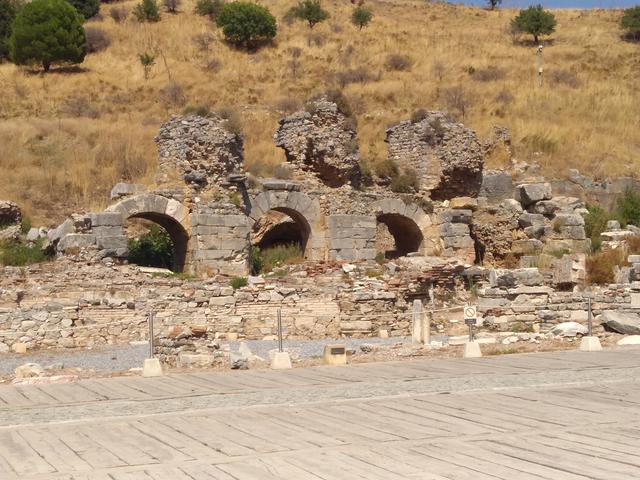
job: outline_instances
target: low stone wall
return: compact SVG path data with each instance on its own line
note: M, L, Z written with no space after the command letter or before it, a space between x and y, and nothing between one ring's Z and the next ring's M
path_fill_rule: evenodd
M277 310L281 308L285 337L291 339L338 337L342 335L377 336L380 329L387 330L391 336L410 335L410 313L400 285L390 286L374 278L354 279L338 265L310 275L304 268L285 278L250 277L250 285L236 290L230 287L228 278L220 277L203 281L169 278L141 272L137 267L121 266L86 266L70 264L65 268L51 264L27 269L5 268L0 283L0 352L7 352L15 342L25 343L28 348L69 348L123 343L146 339L148 313L156 312L156 332L160 338L174 339L190 329L204 340L236 337L250 339L272 338L276 333Z
M571 292L557 291L549 286L519 286L511 288L502 288L488 287L480 290L477 301L479 314L485 327L491 330L506 331L524 331L547 332L553 329L559 323L572 321L586 325L588 320L588 294L584 292ZM623 313L640 313L640 281L629 284L610 285L606 288L598 289L591 293L593 322L594 327L601 330L600 323L594 319L604 311L615 311Z

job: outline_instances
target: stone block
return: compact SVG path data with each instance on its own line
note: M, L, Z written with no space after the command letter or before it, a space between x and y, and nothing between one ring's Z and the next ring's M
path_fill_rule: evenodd
M341 331L346 332L362 332L367 333L371 332L372 328L372 322L367 320L352 320L350 321L340 321L340 327Z
M127 236L121 235L119 236L111 236L97 237L96 240L97 247L100 249L105 250L112 252L122 249L128 249L128 241Z
M536 239L527 239L525 240L517 240L512 243L511 251L516 255L534 255L540 253L542 250L544 245L540 240Z
M473 212L469 209L462 209L458 210L450 209L452 210L447 210L441 213L440 217L441 221L445 224L470 224L472 220L472 216Z
M581 215L577 214L564 213L560 213L555 216L554 220L554 224L560 227L571 226L584 226L585 224L584 218Z
M491 270L489 275L490 285L493 287L506 287L508 288L520 285L529 286L537 286L542 284L544 280L543 277L537 268L524 268L520 269L513 269L509 270L503 269L497 269Z
M291 360L290 356L288 352L275 352L275 353L271 362L271 369L291 369L292 367Z
M496 201L511 197L513 194L513 183L511 175L509 172L500 170L484 170L482 180L479 196L485 197L490 201Z
M121 213L117 212L105 212L101 213L94 213L90 214L90 219L92 228L99 227L105 227L122 226L123 222L123 218Z
M99 237L106 237L121 236L124 234L122 226L94 226L92 229L93 234Z
M447 237L468 236L470 232L469 226L465 224L453 223L445 223L440 226L440 233L442 237Z
M118 183L111 189L110 196L111 200L117 200L124 197L133 195L141 193L145 191L146 187L140 184Z
M84 248L91 247L96 245L96 236L92 234L77 234L69 234L63 237L58 243L57 247L57 251L62 252L67 252L74 249L79 249Z
M156 358L149 359L145 359L143 366L142 375L144 377L158 377L163 375L162 367L160 361Z
M545 224L545 217L541 214L537 214L525 212L520 216L518 221L520 228L533 227L537 227Z
M451 209L459 209L475 211L478 207L478 200L474 198L470 197L456 197L451 199L449 205Z
M70 234L74 233L75 231L73 220L67 218L64 222L54 229L50 230L47 235L49 240L53 243L57 242L63 237Z
M550 200L552 197L552 191L550 183L531 183L529 184L522 184L517 186L515 190L515 199L521 203L523 207L527 207L540 201L545 200Z

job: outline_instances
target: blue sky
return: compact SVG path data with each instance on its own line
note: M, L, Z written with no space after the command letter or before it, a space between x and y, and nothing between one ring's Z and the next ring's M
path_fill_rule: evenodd
M540 3L547 8L625 8L640 4L640 0L542 0L538 1L532 0L503 0L502 7L507 8L519 8ZM450 3L463 3L477 5L486 5L486 1L480 0L468 0L464 1L453 1Z

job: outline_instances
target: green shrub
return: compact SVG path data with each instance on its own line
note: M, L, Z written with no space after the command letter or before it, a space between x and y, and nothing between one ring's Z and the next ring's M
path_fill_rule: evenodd
M93 17L98 14L100 6L100 0L67 0L76 10L79 13L83 16L85 20Z
M220 13L225 3L221 0L197 0L195 8L195 14L203 16L208 16L211 20L215 20Z
M377 176L383 178L391 179L395 177L399 174L399 169L397 165L393 160L387 159L379 159L374 165L374 171Z
M632 39L636 40L640 40L640 5L639 5L624 10L624 13L620 20L620 27L625 31L627 36Z
M640 226L640 194L639 194L632 190L627 190L623 196L618 199L615 214L615 218L625 227L629 224Z
M244 47L249 49L254 48L273 39L276 35L277 31L277 27L275 19L268 9L262 6L252 3L244 1L235 1L224 5L216 20L217 25L222 28L226 40L230 43L239 47Z
M286 15L289 18L293 18L308 22L309 28L313 28L317 24L329 18L330 16L328 12L322 8L319 0L302 0L294 7L292 7Z
M8 40L11 35L13 22L16 16L18 9L16 3L11 0L0 0L0 59L1 59L7 56L9 51Z
M43 238L31 245L28 245L15 241L0 243L0 265L7 266L23 266L31 264L44 262L50 260L52 256L43 249Z
M21 231L23 234L27 234L32 227L32 225L31 221L27 216L23 216L21 220Z
M156 0L143 0L138 4L137 4L133 11L134 15L139 22L149 22L151 23L160 21L160 14L158 6Z
M351 22L361 30L365 27L372 21L373 15L372 11L370 8L363 6L357 6L353 11L351 17Z
M264 273L268 273L280 266L298 263L304 261L304 252L299 244L291 244L287 245L275 245L264 249L254 248L252 251L251 264L252 262L252 272L255 274Z
M540 35L548 35L554 32L557 23L555 17L551 12L544 10L541 5L535 5L521 11L516 17L512 19L511 24L513 30L518 32L527 33L533 35L535 43L538 43Z
M230 285L234 290L247 286L248 282L247 278L245 277L233 277L230 281Z
M82 16L65 0L34 0L22 8L18 13L13 23L12 32L9 42L10 58L18 65L41 64L45 72L49 70L51 65L58 62L81 63L86 55L86 42Z
M149 231L139 237L134 239L130 239L128 244L129 252L128 258L129 262L137 265L171 269L174 268L174 245L168 233L160 227L154 224L150 226Z

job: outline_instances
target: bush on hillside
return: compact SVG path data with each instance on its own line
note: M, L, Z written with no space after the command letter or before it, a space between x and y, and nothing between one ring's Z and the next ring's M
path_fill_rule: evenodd
M18 11L18 7L13 0L0 0L0 60L4 58L8 55L9 48L8 47L8 41L12 31L12 25Z
M330 16L328 12L322 8L319 0L302 0L294 7L292 7L286 15L288 17L297 19L308 23L309 28L313 28L317 24L329 18Z
M106 49L111 43L111 41L107 33L103 30L97 27L87 26L85 29L85 33L87 49L87 53L94 53L102 51Z
M225 4L216 20L217 25L222 28L226 40L230 43L236 46L252 49L271 40L276 36L277 28L275 19L268 9L262 6L252 3L244 1L235 1L230 3Z
M392 71L408 71L411 69L413 62L411 58L407 55L395 54L389 54L386 58L384 66L387 70Z
M221 11L225 3L221 0L197 0L195 8L195 14L203 16L208 16L211 20L215 20Z
M627 37L634 40L640 40L640 5L632 7L625 10L623 15L620 20L620 27L624 30Z
M353 10L351 17L351 22L361 30L365 27L369 25L373 18L372 10L368 7L362 6L358 6Z
M544 10L541 5L535 5L521 11L511 22L511 26L514 31L522 33L527 33L533 35L535 44L539 43L539 37L542 35L549 35L554 32L557 23L555 17L551 12Z
M86 20L93 17L98 14L100 6L100 0L67 0L84 18Z
M290 244L286 245L276 245L262 249L256 247L252 249L251 260L251 268L253 274L268 273L281 266L294 264L304 262L304 252L299 244Z
M158 6L156 0L143 0L138 4L137 4L133 11L134 15L139 22L149 22L151 23L160 21L160 14Z
M112 7L109 11L109 13L111 17L114 21L116 23L120 23L124 21L127 17L129 12L127 8L123 7L115 6L117 7Z
M502 0L487 0L487 3L490 10L494 10L495 9L501 4L502 4Z
M614 216L621 224L621 225L625 227L630 224L637 226L640 226L640 194L632 190L627 190L623 196L618 199Z
M12 34L9 40L10 55L15 64L22 65L41 64L45 72L49 71L52 64L62 62L75 64L83 62L86 52L86 42L85 33L82 25L83 17L65 0L34 0L22 8L18 13L13 24Z
M134 239L130 239L128 243L129 254L128 259L129 262L137 265L171 269L174 267L174 245L168 233L164 229L154 224L150 226L149 231Z

